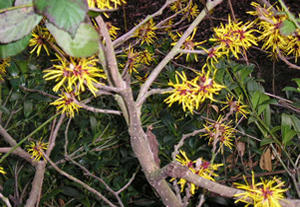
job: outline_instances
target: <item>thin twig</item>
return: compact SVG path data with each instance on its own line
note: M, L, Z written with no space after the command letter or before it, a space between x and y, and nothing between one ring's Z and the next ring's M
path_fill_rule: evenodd
M138 29L144 24L151 19L162 14L163 10L170 4L176 1L177 0L166 0L165 4L157 11L154 13L150 15L149 15L137 25L130 30L130 31L118 38L114 41L113 40L113 45L115 48L117 47L132 37L136 30Z
M82 107L82 108L95 113L99 113L110 114L119 115L123 114L121 112L116 110L102 109L97 108L89 106L83 103L79 102L76 100L74 100L74 104L75 103Z
M156 94L162 94L172 91L172 88L168 88L164 89L152 89L149 91L142 97L141 98L139 101L138 103L137 101L137 106L141 106L145 101L148 97Z
M286 57L283 56L285 55L282 55L279 49L277 49L277 53L279 58L284 62L291 68L295 69L300 70L300 66L293 64L292 63L288 61Z
M179 149L184 145L184 141L188 138L194 136L195 136L200 133L205 132L206 132L206 129L205 128L197 130L196 130L190 133L186 134L183 135L178 144L174 146L174 150L172 154L172 158L174 162L176 159L176 155L179 154Z
M50 165L59 173L69 179L79 184L87 190L94 194L99 198L102 200L111 207L118 207L115 205L110 201L103 195L99 192L85 183L69 174L59 168L46 154L44 154L45 158Z
M52 95L40 90L34 89L30 89L23 86L19 86L21 90L22 89L24 91L28 92L37 93L41 94L41 95L49 97L53 99L57 99L60 97Z

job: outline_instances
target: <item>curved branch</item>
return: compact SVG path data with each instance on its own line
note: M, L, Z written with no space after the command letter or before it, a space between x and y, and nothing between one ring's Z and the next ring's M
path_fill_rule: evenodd
M162 175L177 178L182 178L187 180L188 182L193 183L197 186L206 189L211 192L218 194L223 197L238 199L238 197L234 197L235 194L243 193L244 191L214 182L199 176L190 171L188 168L176 162L173 162L166 166L165 166L161 172ZM300 200L298 199L284 199L279 201L282 207L299 207L300 205Z

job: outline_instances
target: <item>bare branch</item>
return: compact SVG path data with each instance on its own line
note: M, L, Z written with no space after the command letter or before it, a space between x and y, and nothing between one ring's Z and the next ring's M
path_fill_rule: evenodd
M115 48L117 47L126 41L131 38L135 31L139 28L145 23L151 19L162 14L163 11L167 6L176 1L177 0L166 0L165 4L157 11L154 13L150 15L149 15L142 21L128 32L115 40L114 42L113 40L113 45Z
M179 149L184 145L184 141L188 138L192 136L196 136L198 134L202 132L204 132L207 130L204 128L202 129L196 130L190 133L186 134L183 135L178 144L174 146L174 150L172 154L172 158L174 162L176 159L176 155L179 154Z
M99 113L110 114L120 115L122 114L121 112L116 110L102 109L97 108L86 105L83 103L79 102L76 100L74 100L74 104L75 103L82 107L82 108L95 113Z
M21 90L22 89L24 91L34 93L38 93L44 96L50 97L50 98L54 99L58 99L59 97L52 95L40 90L34 89L30 89L23 86L19 86Z
M9 135L11 134L8 134L6 130L0 125L0 134L8 144L9 144L13 147L17 145L17 143L14 138ZM33 166L36 165L32 160L30 154L29 154L20 147L17 147L15 151L13 152L17 155L18 155L32 164Z
M86 184L80 180L67 173L59 168L58 167L45 153L44 155L46 159L53 168L59 173L69 179L79 184L83 187L90 192L95 194L97 197L98 198L102 200L111 207L118 207L112 203L104 196L99 192L93 188Z
M295 69L300 70L300 66L293 64L287 60L288 59L283 56L285 55L282 55L279 49L277 49L277 53L279 58L284 62L291 68Z
M172 88L167 88L165 89L153 89L149 91L145 94L144 95L139 101L138 103L137 101L137 106L141 106L145 101L148 97L156 94L161 94L166 93L172 91Z

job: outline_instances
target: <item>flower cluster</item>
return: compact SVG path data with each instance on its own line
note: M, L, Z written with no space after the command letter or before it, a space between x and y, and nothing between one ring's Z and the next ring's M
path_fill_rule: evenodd
M222 110L229 108L229 113L230 115L235 114L236 122L237 122L239 114L240 115L241 115L245 118L247 118L247 114L249 114L250 113L246 110L248 106L241 103L241 96L239 97L237 101L232 100L235 98L232 96L227 96L226 99L227 99L226 106L221 109Z
M153 60L153 54L146 49L142 51L137 51L132 47L130 47L125 53L125 55L120 55L121 57L123 56L127 57L127 61L125 65L124 64L120 64L120 66L129 71L130 74L134 73L132 72L139 73L137 69L143 64L150 65L150 64Z
M0 167L0 173L5 174L7 173L5 172L3 167Z
M136 37L142 40L141 42L141 46L145 41L148 45L152 44L157 37L156 36L155 30L157 30L157 26L156 28L154 21L153 23L153 19L150 19L149 21L145 23L136 30L133 36L134 37Z
M202 158L197 158L199 159L193 161L189 159L184 151L180 150L180 154L182 155L177 155L177 156L176 160L182 164L184 166L188 167L193 173L198 175L206 179L210 180L215 181L213 177L217 177L218 176L214 171L218 170L219 167L223 165L224 164L213 164L207 161L206 161ZM183 178L181 178L178 182L178 183L181 187L181 192L183 192L185 185L188 182ZM195 194L195 190L197 189L197 185L196 187L195 184L191 183L191 187L190 190L191 194ZM175 178L172 178L171 181L175 181Z
M126 1L124 0L87 0L87 1L89 8L93 8L106 9L114 9L123 4L126 4Z
M204 102L207 98L212 101L216 101L213 97L214 94L218 94L219 92L224 86L217 83L214 80L210 75L210 71L206 71L202 70L202 72L196 72L196 76L193 80L188 80L186 75L183 71L182 73L176 72L175 78L176 82L174 84L171 80L168 85L174 88L172 91L167 93L173 93L169 97L164 100L170 107L173 103L177 102L182 105L184 112L188 109L191 113L199 108L200 104Z
M188 22L189 21L190 21L196 17L200 12L198 8L197 4L194 4L193 1L185 0L178 0L171 4L171 5L170 9L175 12L180 12L185 15L187 15Z
M282 33L281 29L284 25L285 21L288 20L288 16L282 9L273 7L265 8L254 2L250 4L257 10L248 12L249 14L254 15L258 17L257 19L260 32L260 37L259 35L258 40L263 42L262 49L271 49L272 54L275 55L279 52L283 52L283 54L288 55L292 54L295 58L296 63L300 53L300 30L296 29L292 34L286 35Z
M45 143L41 141L41 138L40 140L35 142L31 141L30 145L26 145L27 150L32 156L31 158L35 160L35 161L39 161L42 157L44 160L44 150L47 150L48 146L48 143Z
M101 83L95 78L100 78L105 79L106 77L102 69L98 68L97 65L98 59L94 57L84 58L77 58L69 57L69 60L58 55L57 56L60 64L56 65L53 65L53 67L43 71L47 74L44 75L45 80L54 80L59 83L54 86L53 91L57 92L61 87L65 87L69 91L81 92L85 91L85 85L96 97L97 88L93 85Z
M255 207L279 207L281 206L279 202L279 200L284 199L283 193L288 190L286 189L281 188L284 186L284 182L279 179L275 177L271 180L267 180L261 179L261 182L255 183L255 179L253 171L252 174L252 182L250 185L247 181L245 177L244 178L246 184L235 183L236 187L240 189L245 190L245 192L237 194L234 196L239 198L234 202L243 202L247 204L246 207L250 205L252 205Z
M4 59L0 59L0 81L3 81L4 80L3 75L4 77L6 73L6 69L9 65L10 67L10 58L6 58Z
M49 57L50 54L47 45L48 43L52 43L55 42L54 38L46 27L39 26L38 25L32 33L32 37L29 42L29 46L34 48L29 52L32 53L36 51L37 56L39 56L42 48L43 47Z
M62 92L59 96L61 97L59 98L50 104L56 106L57 111L58 111L61 113L66 113L66 115L72 118L76 114L74 113L79 111L77 110L82 107L81 106L77 104L76 98L77 97L75 96L79 94L75 94L72 92Z
M230 122L226 124L222 116L219 116L216 122L211 122L207 121L207 124L203 126L206 130L208 132L204 135L202 136L208 136L209 138L209 144L212 144L215 148L218 143L219 143L222 150L224 146L224 145L231 149L232 149L233 144L232 142L235 137L235 130L230 126Z
M199 46L205 42L205 41L200 42L196 42L193 40L197 30L197 28L196 27L193 31L192 35L187 38L186 39L183 44L182 43L181 49L190 50L190 51L195 49L196 47L199 48ZM197 54L193 54L195 60L198 61L198 57ZM189 59L190 53L187 53L186 58L187 62ZM182 34L177 32L177 35L180 37L182 37ZM177 44L177 42L174 42L170 44L173 45L173 46ZM177 58L181 56L184 53L180 53L178 57L177 55Z
M244 50L246 50L253 45L257 45L257 39L253 33L256 31L252 28L254 22L250 23L248 22L244 24L241 22L236 23L231 20L230 15L228 18L228 23L224 25L222 24L221 23L220 27L214 28L214 34L212 38L210 38L210 41L215 42L218 47L216 47L214 52L216 55L219 51L222 53L227 55L232 54L238 59L239 58L238 54L243 54Z

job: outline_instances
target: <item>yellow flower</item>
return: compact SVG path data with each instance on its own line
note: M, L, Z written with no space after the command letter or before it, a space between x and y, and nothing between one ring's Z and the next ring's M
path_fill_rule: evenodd
M35 160L35 161L39 161L42 157L44 160L44 154L43 156L44 150L46 150L48 146L48 143L45 143L41 141L41 138L40 140L35 142L31 141L31 144L30 145L26 145L27 150L32 156L31 158Z
M113 26L111 22L106 22L107 27L112 40L116 39L117 35L117 30L120 30L120 28Z
M237 122L239 114L240 115L241 115L245 118L247 118L247 114L249 114L249 112L245 109L249 106L241 104L241 96L239 97L237 101L233 101L234 96L227 96L226 99L227 99L226 106L221 109L222 110L229 108L230 111L228 112L231 114L235 113L236 121Z
M164 100L170 107L173 103L177 102L182 105L184 112L187 108L191 113L199 108L200 104L204 102L207 98L213 101L217 101L213 97L214 94L218 94L219 92L224 86L217 84L210 76L210 71L203 71L201 72L196 72L197 76L192 80L188 80L185 73L183 71L182 73L176 72L175 78L176 82L174 84L171 80L168 85L174 88L171 92L167 93L172 93L169 97Z
M245 192L234 195L235 197L239 197L235 202L235 203L239 202L243 202L248 204L245 206L248 206L252 204L254 207L281 207L279 200L284 199L284 197L283 193L287 191L287 189L282 189L283 185L284 187L284 182L274 176L272 180L267 180L261 179L261 182L259 182L255 184L254 172L252 172L252 183L250 184L249 185L245 177L244 178L246 185L238 183L235 183L236 187L240 189L245 190Z
M197 28L194 28L192 35L187 38L186 39L184 43L182 44L181 49L190 50L194 50L196 46L197 47L199 48L199 46L205 42L207 41L197 42L193 41L195 35L197 30ZM197 54L193 54L194 57L196 61L198 61L198 57ZM187 53L186 58L187 62L189 59L190 53ZM178 42L174 42L170 44L173 46L177 44L177 43ZM182 34L177 32L177 35L180 37L182 37ZM182 53L181 53L175 58L179 58L179 57L184 54Z
M232 142L235 137L235 131L230 125L231 121L228 123L224 123L223 117L221 116L219 116L216 122L211 122L207 121L208 124L204 125L205 130L206 128L207 133L202 136L208 136L209 138L209 143L216 147L217 143L219 143L222 150L224 146L224 145L231 149L233 145Z
M188 0L179 0L175 1L175 2L171 4L170 9L175 12L177 12L181 10L187 6L186 4L188 3Z
M193 2L191 2L184 11L188 16L187 15L188 21L190 21L196 17L197 17L200 12L197 5L192 3Z
M145 50L139 52L139 59L140 63L150 65L150 62L154 61L153 60L153 53L150 53L149 50L145 49Z
M254 22L250 23L248 22L244 24L241 22L236 23L231 21L230 15L228 18L228 23L225 25L221 24L220 27L214 28L214 33L213 38L210 38L210 41L215 42L217 42L218 46L220 47L221 51L228 55L229 55L230 51L238 60L238 54L244 53L243 52L242 48L246 50L253 45L257 45L257 38L251 33L255 32L255 30L250 28L252 27Z
M3 81L4 80L3 76L5 76L6 72L6 68L10 66L10 58L6 58L4 59L0 59L0 81Z
M226 52L224 52L220 49L222 48L217 46L215 47L213 47L207 50L208 49L203 48L203 50L207 53L207 57L206 62L204 66L207 66L209 70L210 69L216 69L215 64L218 63L220 58L222 58L222 56L226 55Z
M287 15L281 8L275 8L271 7L267 9L263 7L256 3L251 4L256 8L256 11L248 12L249 14L257 16L258 18L257 20L260 32L260 37L259 35L258 40L263 42L262 49L271 49L272 55L276 56L278 50L283 52L283 55L287 55L294 54L296 63L300 53L300 32L298 28L293 34L289 35L283 35L280 30L285 20L289 19Z
M77 101L75 97L79 94L75 94L72 92L61 92L63 93L59 95L60 97L60 98L49 104L56 106L57 111L58 111L61 113L66 113L67 116L73 118L76 112L78 113L79 110L78 109L82 107L76 103Z
M129 48L125 53L125 55L120 55L120 57L127 57L127 60L126 65L122 64L120 64L120 66L129 71L130 74L134 73L132 72L139 73L137 70L137 69L140 65L140 53L135 51L133 47L129 47Z
M156 36L155 30L157 30L157 26L156 28L154 21L153 23L153 19L150 19L150 20L137 29L134 34L133 37L136 37L142 40L141 42L141 46L145 41L148 45L152 44L157 37Z
M114 9L121 5L126 3L126 1L124 0L87 0L88 6L90 8L108 9Z
M55 41L53 37L47 28L41 26L37 26L35 30L32 33L32 37L29 42L29 46L34 48L29 52L32 53L36 50L37 56L39 56L42 48L43 47L49 57L49 49L48 51L47 44L48 42L52 43Z
M53 67L44 71L46 74L43 76L45 80L54 80L59 83L54 86L53 91L57 92L63 85L70 91L74 90L80 92L85 91L85 86L96 96L96 92L98 89L93 85L96 83L101 83L95 78L100 78L105 79L106 77L102 70L97 67L98 59L93 56L88 58L77 58L69 57L68 61L65 57L64 59L57 54L58 60L61 63L58 65L53 65Z
M300 57L300 29L299 29L293 34L295 35L289 35L288 38L289 39L287 45L284 49L285 53L288 55L292 54L295 58L295 62L297 62L298 57Z
M214 176L219 176L213 171L218 170L219 167L223 165L224 164L213 164L207 161L206 161L202 158L201 157L194 161L192 161L189 159L184 151L180 150L181 155L177 155L176 157L176 161L178 161L182 165L188 167L193 173L198 175L206 179L214 181L213 175ZM182 178L177 182L181 187L181 192L183 192L185 185L188 182L184 179ZM192 195L195 194L195 190L199 189L198 188L195 184L191 183L190 184L190 191ZM169 181L173 181L176 179L174 178L173 178Z
M6 173L3 168L4 167L0 167L0 173L5 174L6 174Z

